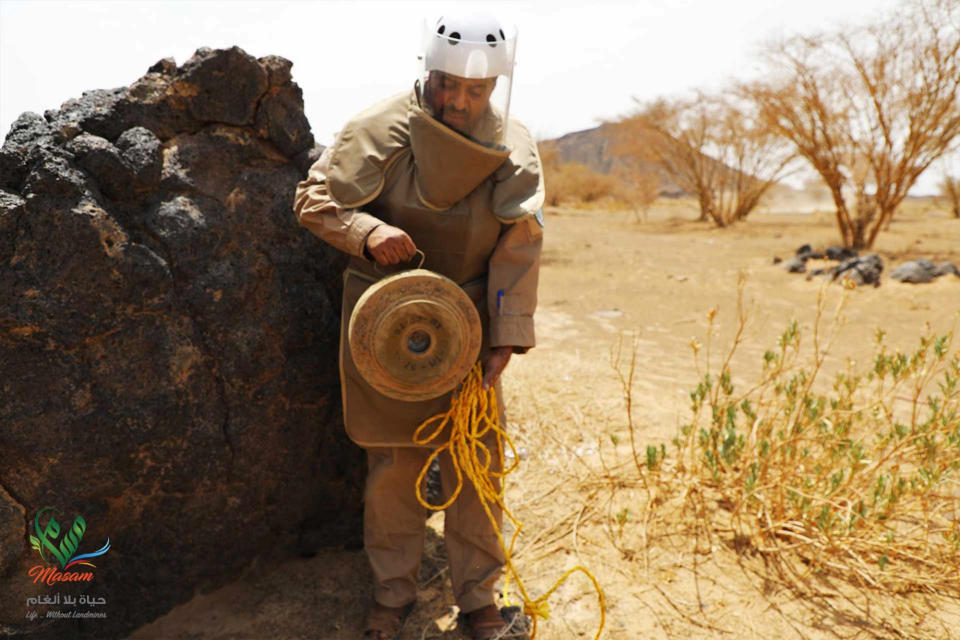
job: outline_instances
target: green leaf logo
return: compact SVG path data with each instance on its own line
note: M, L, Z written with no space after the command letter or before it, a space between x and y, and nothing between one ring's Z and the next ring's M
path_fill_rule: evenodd
M31 548L39 553L42 560L49 565L54 565L58 564L65 570L78 563L94 567L90 559L104 555L110 548L110 542L109 537L101 548L94 552L78 554L78 547L87 527L86 523L82 516L77 515L69 528L61 527L54 514L61 514L60 510L53 507L46 507L38 511L34 519L34 527L35 535L29 535ZM41 523L41 516L50 512L45 519L45 523Z
M67 564L75 554L80 541L86 529L86 524L83 518L78 515L69 529L62 530L54 515L60 513L59 509L52 507L46 507L37 512L34 522L36 547L45 563L52 564L54 559L62 568L66 568ZM41 515L49 511L50 513L45 526L41 527ZM47 554L53 557L48 560ZM30 544L34 544L33 537Z

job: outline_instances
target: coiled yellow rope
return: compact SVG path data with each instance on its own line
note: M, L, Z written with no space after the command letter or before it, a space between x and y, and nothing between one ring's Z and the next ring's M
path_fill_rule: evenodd
M452 428L449 440L435 448L427 460L416 481L416 496L421 505L428 509L437 511L445 509L455 501L463 488L464 477L474 486L482 506L497 536L505 556L505 592L511 578L515 581L523 600L523 612L532 619L531 640L536 637L538 618L549 618L548 599L574 572L583 572L591 581L597 591L601 620L594 640L599 638L605 623L605 602L603 593L595 577L585 567L577 566L567 571L545 594L535 599L531 598L511 561L514 547L523 525L506 507L504 501L505 487L503 482L498 490L493 482L495 478L503 478L517 468L519 459L513 442L500 426L496 394L494 388L484 391L482 387L482 366L477 363L461 386L459 394L452 399L450 409L445 413L435 415L419 425L413 436L413 442L418 445L428 445L436 440L448 424ZM444 451L449 451L457 478L457 484L447 501L440 505L431 505L422 495L423 482L431 464ZM505 542L499 525L491 510L490 504L497 504L515 527L509 546ZM494 455L481 440L491 431L495 434L500 471L490 470ZM509 468L505 468L504 443L513 454L513 463Z

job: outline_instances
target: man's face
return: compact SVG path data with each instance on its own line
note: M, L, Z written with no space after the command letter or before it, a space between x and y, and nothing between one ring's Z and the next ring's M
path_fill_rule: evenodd
M469 135L476 125L488 106L490 96L495 87L497 78L468 79L438 71L431 71L427 81L426 98L436 117L448 126L465 135Z

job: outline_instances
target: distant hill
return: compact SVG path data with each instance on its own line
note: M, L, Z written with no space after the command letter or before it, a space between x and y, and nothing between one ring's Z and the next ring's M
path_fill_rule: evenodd
M606 174L610 173L616 164L617 158L611 151L612 141L605 132L603 127L595 127L590 129L569 133L549 141L545 141L545 144L552 145L564 162L575 162L583 164L595 171Z
M613 152L615 141L602 125L590 129L569 133L557 138L540 142L545 146L556 150L562 161L580 163L599 173L608 174L614 171L619 165L624 163L624 155ZM685 194L666 173L658 163L652 162L640 161L639 166L642 170L658 173L661 184L661 195L675 197Z

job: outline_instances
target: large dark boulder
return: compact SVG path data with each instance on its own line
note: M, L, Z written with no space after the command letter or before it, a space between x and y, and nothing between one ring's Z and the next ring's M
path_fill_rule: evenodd
M38 638L116 638L203 590L224 584L267 549L294 549L305 534L315 543L358 543L362 463L360 451L346 440L340 421L337 357L341 256L297 225L291 207L295 187L317 153L289 62L275 56L257 60L236 48L200 51L182 66L162 59L130 87L90 92L42 115L24 114L14 123L0 151L0 536L0 634L29 633ZM93 583L34 584L27 571L42 561L31 545L35 514L46 506L58 507L65 528L80 514L88 525L78 551L92 552L109 537L112 549L97 560ZM56 593L105 597L106 619L44 619L44 607L27 605L27 598ZM40 618L28 621L25 614L39 607Z

